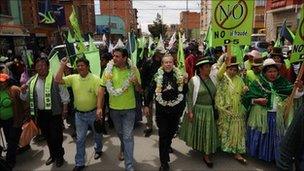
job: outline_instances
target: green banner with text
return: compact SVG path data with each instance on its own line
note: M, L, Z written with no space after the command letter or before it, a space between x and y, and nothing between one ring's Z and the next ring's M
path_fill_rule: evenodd
M293 47L292 54L290 60L291 63L302 61L304 60L304 12L303 5L300 13L301 17L300 18L298 27L296 35L293 43Z
M253 27L254 5L254 0L213 0L212 3L212 47L221 46L230 44L239 45L251 45L251 36Z

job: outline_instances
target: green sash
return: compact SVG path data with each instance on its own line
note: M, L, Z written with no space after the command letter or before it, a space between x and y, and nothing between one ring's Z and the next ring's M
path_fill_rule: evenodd
M53 73L49 72L46 78L44 86L44 100L45 110L51 110L51 92L52 78L52 74ZM35 115L34 102L34 91L36 84L38 76L38 74L36 74L33 78L30 84L30 111L31 115Z

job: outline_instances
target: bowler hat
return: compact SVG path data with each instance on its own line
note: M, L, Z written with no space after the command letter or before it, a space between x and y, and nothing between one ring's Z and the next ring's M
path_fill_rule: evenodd
M228 67L240 65L239 64L237 61L237 60L235 56L232 56L231 59L230 63L226 66Z
M208 57L204 57L202 58L197 61L195 66L198 67L204 64L211 64L215 63L211 60L212 59Z
M281 64L280 63L276 63L273 59L270 58L266 59L263 63L263 67L262 65L263 71L265 67L270 66L275 66L279 67Z
M278 47L273 47L272 52L270 54L271 59L273 56L281 56L279 57L283 58L282 48Z

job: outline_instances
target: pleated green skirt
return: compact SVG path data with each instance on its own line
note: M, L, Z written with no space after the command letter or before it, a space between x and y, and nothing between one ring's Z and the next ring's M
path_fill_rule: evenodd
M194 118L192 122L189 122L187 114L183 117L183 121L181 125L180 132L180 139L181 139L186 142L187 145L191 147L195 150L197 150L203 153L204 154L208 154L215 153L218 146L217 132L216 127L216 121L214 120L213 109L211 105L195 105L193 110Z

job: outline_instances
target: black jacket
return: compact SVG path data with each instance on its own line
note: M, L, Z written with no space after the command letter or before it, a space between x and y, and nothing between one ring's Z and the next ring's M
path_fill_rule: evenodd
M177 81L174 75L173 71L169 72L171 73L167 73L165 72L163 76L163 83L161 93L162 91L162 99L168 101L177 99L178 95L179 94ZM183 92L184 97L183 101L176 105L172 107L168 106L163 106L156 101L156 114L159 113L182 113L185 107L185 102L187 89L187 85L185 84L183 87ZM155 94L156 84L155 80L153 79L151 84L145 97L145 106L149 106L153 99L153 95ZM168 85L169 83L172 87L173 88L169 90L165 90Z
M295 163L296 169L297 170L304 170L304 106L302 105L297 111L293 120L286 133L284 138L283 139L280 146L280 152L279 157L277 160L277 165L280 170L293 170L293 163Z

